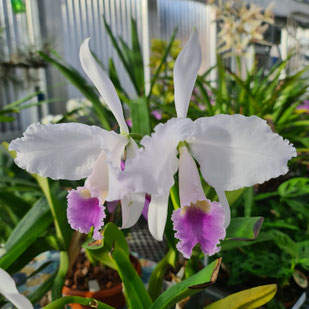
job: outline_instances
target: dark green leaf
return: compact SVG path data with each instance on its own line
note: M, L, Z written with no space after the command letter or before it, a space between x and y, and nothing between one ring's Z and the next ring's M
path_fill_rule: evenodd
M194 275L186 279L181 282L176 284L171 287L166 291L160 295L152 305L149 309L163 309L170 308L183 299L187 297L195 294L205 288L211 285L216 281L220 266L221 262L221 259L217 259L210 264Z

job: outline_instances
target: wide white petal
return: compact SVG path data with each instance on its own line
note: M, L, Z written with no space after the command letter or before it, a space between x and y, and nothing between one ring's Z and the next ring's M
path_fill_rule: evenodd
M195 82L201 63L202 56L201 55L201 50L197 32L193 31L188 41L178 56L175 63L174 70L174 92L176 111L178 117L186 117L189 104Z
M202 201L206 199L201 183L200 176L196 164L194 160L188 151L187 147L184 146L179 149L180 154L179 161L179 173L178 171L179 179L179 194L181 207L188 206L192 203L194 204L198 201Z
M149 230L152 235L155 239L159 241L163 240L163 237L166 221L168 210L168 205L169 193L162 195L153 195L151 196L151 200L149 205L148 216L148 222Z
M190 147L190 152L200 165L201 172L205 180L212 186L220 191L236 190L245 186L249 186L262 183L270 179L284 174L288 172L287 162L293 157L297 155L294 147L280 136L272 131L265 121L255 116L246 117L241 115L215 115L217 116L201 118L195 121L196 130L192 138L188 140Z
M23 295L19 293L16 287L15 281L12 278L7 272L0 268L0 294L4 295L11 303L19 309L33 309L33 306L29 300Z
M129 194L124 197L121 201L122 217L122 227L120 228L129 228L133 226L138 220L143 210L145 202L145 194L141 193L137 193L133 194Z
M193 131L193 123L190 119L182 118L173 118L164 124L160 124L155 127L154 132L151 137L147 136L142 139L141 144L144 148L139 151L134 159L127 159L125 170L119 174L119 179L123 186L123 194L129 192L140 192L152 194L163 195L169 192L174 183L174 179L173 177L178 168L177 149L179 142L187 139Z
M85 185L91 193L91 195L100 198L101 203L103 204L105 200L106 196L108 192L109 186L108 164L107 163L106 153L103 150L95 162L91 175L86 179Z
M224 209L225 215L224 227L227 228L229 226L231 219L231 213L230 208L226 195L224 191L216 190L219 200L220 204L222 205Z
M9 146L9 150L13 150L17 152L17 156L15 162L19 167L25 169L29 172L38 174L44 177L49 177L53 179L61 179L76 180L84 178L90 175L95 162L102 150L106 139L110 139L115 137L116 133L106 131L98 127L75 123L53 124L43 125L36 123L28 127L22 138L18 138L12 141Z
M89 43L90 37L81 44L80 51L80 59L82 67L85 72L96 87L104 100L114 115L120 127L120 131L124 133L129 133L128 128L124 118L122 107L118 96L114 86L109 78L106 74L101 68L96 61L91 52L89 48Z

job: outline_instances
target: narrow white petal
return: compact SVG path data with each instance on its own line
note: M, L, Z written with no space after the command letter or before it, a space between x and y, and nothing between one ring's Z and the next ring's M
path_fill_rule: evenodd
M101 203L103 204L105 200L105 198L108 192L109 186L108 164L107 163L106 153L103 150L95 162L91 175L86 179L85 185L91 193L91 195L97 197L101 199Z
M114 86L109 78L96 61L91 52L89 48L89 43L90 37L81 44L80 51L80 59L82 67L85 72L96 87L104 100L114 115L120 127L121 132L128 133L128 128L124 118L122 107L118 96Z
M206 200L206 199L201 183L200 177L195 161L189 153L187 147L184 146L179 149L180 154L179 163L179 191L180 201L181 207L188 206L192 203L194 204L198 201Z
M188 107L197 75L201 64L201 50L197 32L193 31L188 41L178 56L175 63L174 70L174 92L176 111L178 117L186 117L187 113Z
M122 217L122 227L120 228L129 228L133 226L138 220L143 210L145 202L145 194L141 193L137 193L133 194L129 194L124 197L121 201Z
M163 240L163 237L166 221L168 209L168 205L169 193L162 195L152 195L151 197L151 201L149 205L148 218L148 224L150 232L155 239L159 241Z
M0 294L4 295L11 303L19 309L33 309L33 306L29 300L23 295L19 293L16 287L15 281L12 278L7 272L0 268Z
M224 191L216 190L219 200L220 204L222 205L224 209L225 215L224 227L227 228L229 226L231 219L231 213L229 204L227 200L226 195Z
M53 179L61 179L76 180L84 178L90 175L95 162L102 150L106 139L112 139L117 133L106 131L98 127L75 123L53 124L43 125L36 123L28 127L22 138L17 138L10 143L9 149L17 152L17 156L15 162L19 167L25 169L29 172L38 174L44 177L49 177Z
M163 195L169 193L169 189L174 185L174 179L173 177L178 168L177 147L180 141L184 141L193 131L193 123L190 119L178 118L173 118L164 124L160 124L155 127L154 132L151 137L147 136L142 139L141 144L144 148L139 151L134 159L127 159L125 170L119 175L120 182L123 184L124 189L123 193L132 192L140 192L152 194Z
M195 121L196 126L196 130L192 138L188 140L190 147L190 152L200 165L201 172L205 180L212 186L220 191L224 191L235 190L244 187L262 183L270 179L284 174L288 172L287 162L293 157L297 155L294 147L280 136L272 131L265 121L255 116L247 117L240 115L215 115L217 116L201 118Z

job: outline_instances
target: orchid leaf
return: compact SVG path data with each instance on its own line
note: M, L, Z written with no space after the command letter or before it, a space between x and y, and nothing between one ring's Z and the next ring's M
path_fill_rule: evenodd
M168 252L165 256L157 265L151 275L148 286L148 290L149 294L153 301L159 296L162 290L162 288L163 280L169 266L175 267L177 257L177 253L174 249L170 248Z
M230 224L227 229L226 234L226 240L231 240L229 239L238 240L255 240L257 237L261 228L264 218L262 217L246 217L242 218L232 218Z
M150 135L150 124L149 115L148 104L146 98L138 98L140 99L132 100L130 102L130 109L133 125L132 129L132 133L137 133L144 136L145 135Z
M64 284L66 276L68 270L69 262L68 252L66 251L61 251L60 254L60 262L58 271L52 286L52 300L54 300L58 299L62 297L62 291Z
M183 299L187 297L195 294L199 292L203 289L211 285L216 281L219 270L221 263L221 259L217 259L197 273L190 277L176 284L171 287L166 291L160 295L152 305L149 309L165 309L170 308Z
M152 79L151 80L150 88L149 92L147 96L147 100L149 101L152 94L152 90L154 85L155 85L156 81L158 78L162 67L166 61L171 49L172 49L173 43L175 39L177 31L177 28L175 28L170 40L168 43L163 55L160 63L153 75Z
M15 228L7 241L6 246L6 252L4 256L0 259L0 268L7 269L33 242L49 227L52 222L52 218L50 212L47 202L45 198L40 198L22 219Z
M34 304L40 301L45 294L52 288L52 285L56 275L56 273L54 273L45 281L40 285L37 289L27 296L32 303Z
M225 308L234 309L242 309L240 308L253 309L258 308L270 301L275 295L277 290L277 284L271 284L269 285L261 286L249 289L236 293L230 295L221 300L215 302L205 307L205 309L227 309Z
M67 296L56 300L44 307L42 308L45 309L57 309L62 308L65 306L63 305L72 304L80 304L91 308L104 309L116 309L95 299L86 297L72 296Z
M95 263L98 262L103 264L116 270L116 266L114 262L109 253L114 248L120 248L124 251L126 255L129 255L129 248L125 237L122 231L113 223L109 222L104 228L102 234L103 238L99 240L95 240L91 239L87 241L83 244L83 248L85 248L88 258Z
M118 273L122 281L124 287L125 295L127 302L129 308L139 309L139 308L143 309L147 309L151 307L152 302L150 296L145 288L144 284L132 265L128 256L121 248L116 248L111 252L111 256L115 263L117 268Z

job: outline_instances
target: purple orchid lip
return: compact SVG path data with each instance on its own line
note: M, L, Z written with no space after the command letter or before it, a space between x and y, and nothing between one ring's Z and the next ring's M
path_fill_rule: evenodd
M68 221L72 228L82 233L89 233L91 228L94 227L93 238L97 240L102 238L99 231L104 225L105 211L104 213L105 207L101 203L99 198L95 197L92 197L90 192L87 188L83 187L78 187L76 190L72 189L67 196L68 204L67 213Z
M190 258L193 249L196 244L199 243L202 251L208 255L212 255L220 251L219 243L221 239L224 239L226 234L224 226L224 210L220 203L215 202L211 202L207 200L198 201L194 204L180 208L174 211L172 215L173 226L176 232L175 237L179 239L177 246L177 249L182 253L185 258Z

